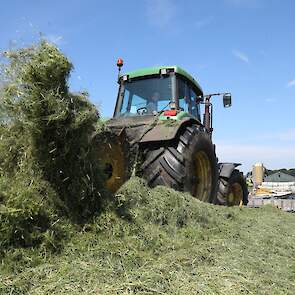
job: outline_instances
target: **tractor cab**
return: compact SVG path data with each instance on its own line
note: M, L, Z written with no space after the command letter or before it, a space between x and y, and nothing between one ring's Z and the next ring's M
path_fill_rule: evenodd
M189 74L179 67L175 66L158 67L148 68L127 73L119 76L118 82L120 86L114 114L115 117L155 116L169 110L171 114L175 114L182 112L199 120L200 122L200 103L203 99L203 93L200 86Z

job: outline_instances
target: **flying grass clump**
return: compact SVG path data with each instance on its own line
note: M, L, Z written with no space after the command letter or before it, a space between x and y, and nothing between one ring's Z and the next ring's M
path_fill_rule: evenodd
M66 217L77 223L85 221L100 209L100 191L102 180L99 164L96 156L98 151L92 146L91 142L99 121L99 113L89 101L86 93L70 93L68 85L68 79L73 66L65 56L52 44L43 41L32 47L3 53L6 59L1 65L0 112L0 245L2 249L12 246L30 246L43 243L47 239L55 247L56 237L63 235L61 224Z

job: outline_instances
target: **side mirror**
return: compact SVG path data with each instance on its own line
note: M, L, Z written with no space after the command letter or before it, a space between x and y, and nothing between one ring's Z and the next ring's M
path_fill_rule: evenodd
M223 96L223 104L225 108L230 107L232 105L231 100L231 94L229 93L225 94Z

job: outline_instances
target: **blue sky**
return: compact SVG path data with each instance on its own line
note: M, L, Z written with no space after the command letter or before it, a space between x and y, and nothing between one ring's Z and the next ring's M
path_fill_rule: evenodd
M295 167L295 127L294 123L295 101L295 40L294 36L295 20L294 16L295 0L212 0L202 1L192 0L182 1L168 0L126 1L54 0L42 1L32 0L22 1L11 0L2 2L0 14L0 50L27 45L39 39L40 33L59 47L70 59L75 67L70 80L71 87L73 91L86 90L90 93L91 101L97 105L104 116L111 116L115 103L117 88L116 79L117 75L116 60L120 55L125 63L123 70L127 71L148 66L171 64L176 64L187 70L199 81L205 93L224 91L232 91L233 105L231 109L223 109L221 98L215 97L214 120L214 139L220 161L237 161L243 163L242 170L247 171L256 161L263 162L268 169Z

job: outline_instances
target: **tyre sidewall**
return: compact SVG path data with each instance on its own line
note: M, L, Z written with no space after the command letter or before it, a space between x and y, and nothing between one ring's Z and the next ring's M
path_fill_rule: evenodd
M228 190L227 194L229 194L231 189L231 186L236 183L238 183L241 187L243 192L243 196L242 200L244 205L247 205L248 201L248 189L245 181L240 171L236 169L232 172L231 176L228 181ZM230 206L235 205L233 204L227 204Z
M208 134L198 129L196 133L193 137L184 156L187 164L185 168L186 170L186 179L184 185L184 190L188 191L192 194L194 193L197 180L196 170L194 160L198 152L203 151L207 156L210 162L210 166L212 175L211 184L211 192L209 196L208 201L211 203L215 201L217 188L217 178L218 174L217 167L217 160L214 146Z

